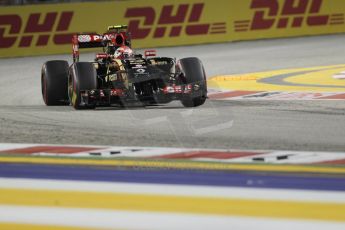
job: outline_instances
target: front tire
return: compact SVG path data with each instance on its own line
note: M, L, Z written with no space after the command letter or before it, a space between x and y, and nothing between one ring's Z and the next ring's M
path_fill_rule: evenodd
M185 97L185 98L181 99L181 103L186 107L195 107L203 105L205 103L207 96L207 88L205 71L201 61L195 57L186 58L180 59L180 66L182 73L181 79L184 84L192 84L194 88L192 94Z
M52 60L54 61L49 61L43 64L41 72L41 86L42 96L44 101L47 106L64 105L68 105L68 62L63 60Z
M70 71L68 83L68 89L70 101L71 105L76 109L87 109L87 108L91 109L95 108L95 105L89 105L85 104L82 100L81 92L87 90L93 90L97 89L97 74L95 69L92 63L88 62L76 62L71 66Z

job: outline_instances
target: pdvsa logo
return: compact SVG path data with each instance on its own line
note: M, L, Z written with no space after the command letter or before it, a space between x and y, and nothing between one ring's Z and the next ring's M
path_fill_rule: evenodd
M0 48L9 48L14 46L19 39L18 47L42 46L46 46L51 38L56 45L70 44L71 41L72 33L66 33L68 30L73 16L73 12L50 12L45 14L39 13L34 13L30 14L28 18L24 18L16 14L0 15Z
M338 25L344 24L344 14L342 13L329 15L320 13L323 4L323 0L285 0L282 5L278 0L252 0L250 8L255 11L252 20L240 20L234 22L235 31L238 32L261 30L267 30L273 28L283 29L286 28L300 28L304 26L311 27L317 26Z
M196 3L194 4L164 5L161 9L156 11L153 7L142 7L128 8L125 14L125 17L130 19L128 25L133 38L136 39L144 39L150 37L156 38L169 37L179 37L182 33L189 36L211 34L222 34L226 33L226 22L210 23L199 23L204 9L205 3Z

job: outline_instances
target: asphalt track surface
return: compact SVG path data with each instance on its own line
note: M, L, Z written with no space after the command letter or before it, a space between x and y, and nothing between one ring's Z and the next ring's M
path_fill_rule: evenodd
M44 105L40 90L40 68L45 61L55 59L65 59L71 62L70 54L53 56L0 59L0 142L11 143L87 144L129 146L155 146L240 149L250 149L319 151L345 151L345 101L339 100L315 101L216 101L208 100L204 106L193 109L186 109L177 101L168 105L143 108L133 107L128 109L114 108L105 108L92 111L76 111L70 107L48 107ZM197 56L202 60L209 77L217 75L245 73L292 68L345 64L345 35L326 36L244 42L158 49L159 56L174 56L178 58L190 56ZM94 54L82 54L82 59L91 60Z

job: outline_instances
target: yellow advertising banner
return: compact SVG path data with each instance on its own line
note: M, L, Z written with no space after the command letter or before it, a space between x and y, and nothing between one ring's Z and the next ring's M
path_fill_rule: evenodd
M339 33L345 32L345 24L344 20L345 0L177 0L169 2L158 0L132 0L130 1L114 1L36 5L0 7L0 57L26 56L63 53L71 52L71 35L77 33L104 33L108 25L124 24L128 25L133 39L133 48L144 48L226 42L230 41L299 36Z

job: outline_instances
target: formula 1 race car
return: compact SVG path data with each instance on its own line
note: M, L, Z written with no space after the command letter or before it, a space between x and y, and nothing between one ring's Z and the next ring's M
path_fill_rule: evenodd
M139 103L143 105L160 104L168 103L174 100L180 100L185 107L195 107L204 104L207 97L207 88L204 68L200 60L195 57L183 58L179 60L168 57L156 57L156 50L145 50L144 55L134 53L131 47L131 37L125 25L109 26L107 32L103 34L77 34L72 37L73 61L71 67L65 60L56 60L48 61L42 66L41 82L43 99L46 105L71 105L76 109L92 109L98 106L109 106L116 105L125 106L132 103ZM104 52L97 54L93 62L79 62L79 49L102 47Z

